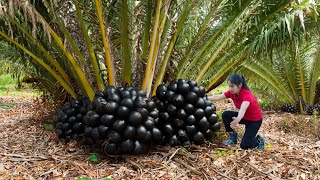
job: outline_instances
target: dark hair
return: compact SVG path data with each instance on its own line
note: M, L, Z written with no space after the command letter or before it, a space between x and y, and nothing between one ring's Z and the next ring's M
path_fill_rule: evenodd
M242 75L238 74L235 74L231 75L228 79L228 81L231 81L229 82L238 86L241 84L242 84L242 87L248 90L249 90L249 89L246 82L244 77Z

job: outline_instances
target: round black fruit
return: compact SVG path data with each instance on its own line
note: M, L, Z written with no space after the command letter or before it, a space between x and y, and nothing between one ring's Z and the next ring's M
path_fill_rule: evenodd
M182 107L184 104L184 97L180 94L175 94L172 99L172 104L176 106L177 107Z
M142 107L138 107L137 109L136 107L136 111L140 113L142 117L143 121L145 119L147 119L148 115L148 110L147 109Z
M178 136L179 141L183 143L184 142L188 140L188 136L186 132L187 131L185 131L181 129L179 129L177 134Z
M110 102L107 102L106 107L106 112L104 113L109 114L115 114L116 113L119 106L118 103L112 101L108 101Z
M195 125L187 125L186 127L185 125L185 130L188 135L191 136L193 136L197 131L197 127L196 129Z
M70 108L68 109L67 109L65 113L70 117L71 116L72 116L76 115L76 111L75 108Z
M120 103L121 106L124 106L130 109L134 108L133 107L133 102L131 98L127 98L123 99Z
M205 106L204 112L205 110L205 115L206 117L210 117L214 112L214 110L211 106L207 106L206 108Z
M158 86L156 92L157 99L158 97L160 100L164 100L165 99L165 95L167 90L167 87L163 84L162 84Z
M186 101L192 104L193 104L197 101L198 97L196 93L194 92L190 92L186 94L185 97Z
M177 136L175 135L171 136L171 138L169 140L169 144L172 146L177 146L181 144L180 141L179 141Z
M119 95L115 93L110 95L106 98L107 101L111 101L114 102L119 103L121 99Z
M167 111L170 116L174 116L175 115L177 110L176 106L175 106L171 104L167 107Z
M210 129L208 129L204 134L204 135L207 140L211 140L213 138L214 134L212 130Z
M113 123L113 127L116 131L121 132L123 132L124 128L125 130L126 124L124 120L117 119L119 120L117 120Z
M199 92L196 94L200 97L204 97L205 95L205 88L203 86L199 86Z
M120 94L122 98L123 99L131 97L130 96L130 92L127 90L122 90L121 92L120 90Z
M130 113L130 109L128 107L124 106L120 106L118 109L117 114L119 118L126 119L128 116L129 118Z
M148 117L148 119L144 121L143 122L144 127L145 126L147 130L152 130L155 126L155 122L153 118L152 117Z
M210 125L214 125L216 122L217 124L217 122L219 118L217 114L213 114L208 118L207 119L210 124Z
M106 137L107 135L107 133L109 129L108 127L104 125L100 125L98 128L99 136L102 137Z
M134 126L136 127L140 126L141 123L143 119L141 114L140 113L136 111L132 111L129 116L128 121L129 124Z
M133 141L128 139L129 140L126 140L122 142L120 147L121 147L122 152L125 154L131 154L134 149L134 143Z
M182 120L185 120L187 117L188 116L184 109L178 109L177 112L177 117Z
M190 87L188 83L178 83L177 90L179 93L184 94L188 93L190 91Z
M205 140L203 133L199 132L198 132L193 136L193 140L194 144L199 145L203 144Z
M193 114L194 112L194 106L193 105L188 103L189 104L185 104L183 108L187 114Z
M206 117L203 117L203 118L199 120L197 125L198 129L202 132L206 132L210 127L210 123L208 121Z
M174 92L177 92L177 82L173 81L168 85L167 89Z
M140 140L144 140L145 136L146 138L147 133L147 129L143 126L142 125L140 126L136 129L136 139L140 141Z
M81 122L77 122L75 123L74 123L72 128L73 132L74 132L78 133L83 131L84 129L84 127L82 123Z
M205 115L204 110L200 108L197 108L195 111L194 116L195 114L195 116L198 120L204 117Z
M137 154L135 155L139 154L143 154L145 151L144 145L139 142L140 141L135 141L134 147L133 154Z
M69 124L73 124L73 123L77 122L77 120L75 116L72 116L68 118L68 122Z
M169 112L161 112L159 115L159 117L160 121L165 122L169 122L171 119L168 113Z
M63 125L62 129L65 131L69 130L69 128L70 130L72 126L68 123L63 123Z
M93 127L95 128L92 128L91 133L91 137L95 140L99 139L99 132L97 127Z
M104 149L104 151L106 154L113 155L117 154L118 150L118 148L117 144L113 143L107 143Z
M172 100L175 94L173 91L170 90L166 92L166 99L168 102L172 102Z
M220 122L219 122L215 123L215 124L211 126L211 130L214 131L215 131L219 130L221 126Z
M197 82L193 80L189 80L188 83L189 84L191 88L197 86Z
M168 124L168 123L164 125L163 129L165 133L165 135L172 135L174 131L173 126L172 128L171 124Z
M109 131L109 132L107 136L107 140L109 140L109 142L114 143L119 143L123 140L122 139L119 133L115 131Z
M205 109L206 105L206 104L203 98L199 97L196 102L195 105L198 109L199 108Z
M162 101L161 101L157 98L155 99L156 107L161 111L163 111L167 108Z
M130 139L134 139L134 138L136 134L136 128L132 126L127 126L126 129L125 129L123 134L125 138Z
M159 111L155 109L156 110L152 110L154 111L149 112L149 116L155 119L159 118Z
M194 125L197 121L196 117L193 115L189 115L186 120L186 123L189 125Z
M151 100L147 100L146 103L147 101L146 106L149 111L150 111L154 110L156 107L156 106L155 102Z
M104 114L100 119L101 123L106 126L111 126L114 122L115 121L115 117L112 115L108 114Z
M157 143L161 142L161 141L163 137L162 132L157 128L153 128L151 132L152 133L152 137L153 141L155 141Z

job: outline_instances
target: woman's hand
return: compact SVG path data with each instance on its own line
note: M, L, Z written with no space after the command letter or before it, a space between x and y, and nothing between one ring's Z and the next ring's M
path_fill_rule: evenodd
M230 127L235 130L236 129L238 125L241 120L242 119L240 119L237 117L232 117L233 121L230 123Z

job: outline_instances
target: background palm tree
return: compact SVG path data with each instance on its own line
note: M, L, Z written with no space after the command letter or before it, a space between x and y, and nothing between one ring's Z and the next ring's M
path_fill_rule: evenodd
M193 79L210 89L222 82L230 70L254 56L269 54L288 42L302 39L298 37L306 35L310 17L318 17L317 3L312 1L274 0L219 0L215 1L205 0L196 1L190 0L133 1L129 0L115 1L94 0L86 1L82 0L52 1L44 0L24 1L3 0L1 4L0 33L1 37L19 50L30 62L42 79L47 89L55 89L75 97L80 94L87 95L92 99L96 90L103 90L104 85L108 84L117 86L130 85L143 88L150 96L159 84L178 78L184 78Z

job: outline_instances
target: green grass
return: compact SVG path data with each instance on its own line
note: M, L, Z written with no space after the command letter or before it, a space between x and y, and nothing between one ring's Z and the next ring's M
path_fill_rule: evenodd
M35 97L39 96L39 92L36 91L31 88L30 85L23 84L24 87L20 89L16 89L17 85L17 81L15 79L14 80L10 74L2 74L4 75L0 75L0 97L3 96L22 97Z

